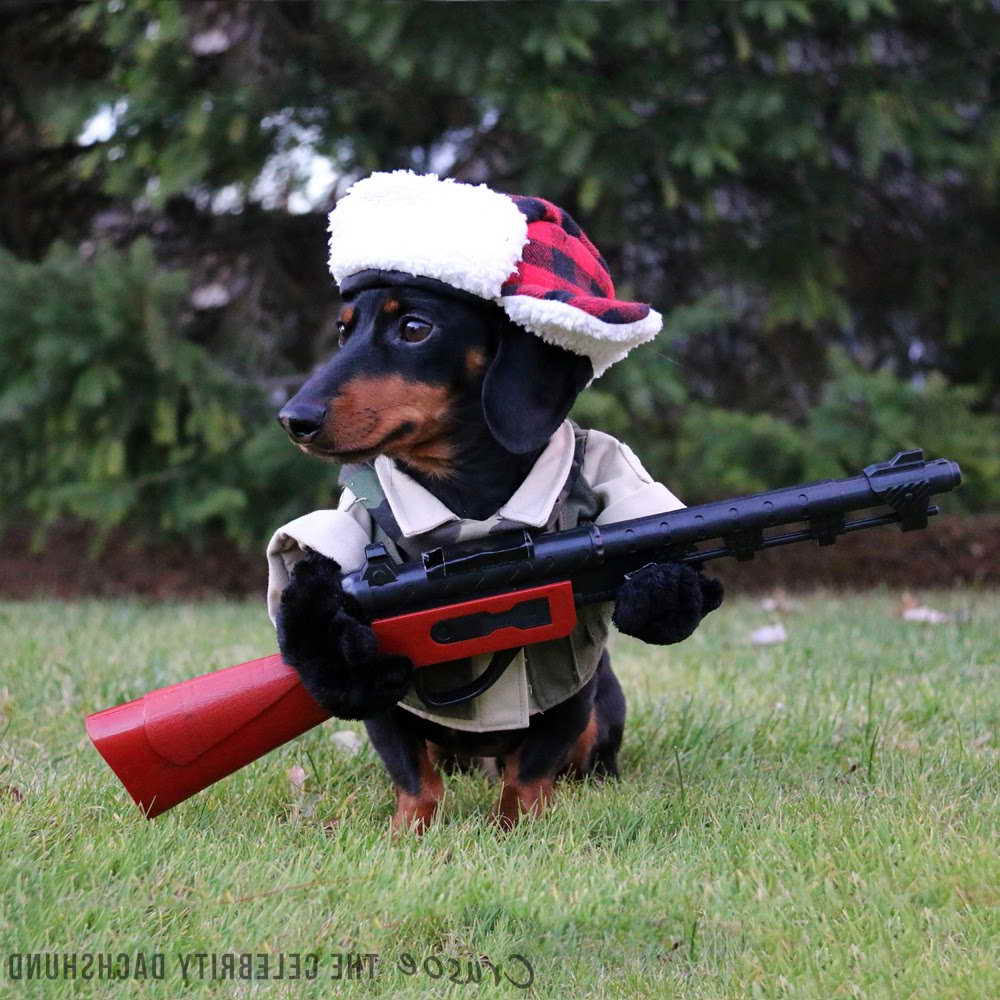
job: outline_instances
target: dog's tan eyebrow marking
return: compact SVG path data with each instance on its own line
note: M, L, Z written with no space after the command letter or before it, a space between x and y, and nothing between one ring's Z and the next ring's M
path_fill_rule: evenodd
M382 312L388 315L393 315L399 311L400 305L399 301L391 296L386 299L381 308Z
M353 322L355 315L355 307L349 305L342 308L338 316L338 323L348 326Z
M472 347L468 349L465 356L465 365L466 371L471 378L480 373L486 365L486 357L484 352L479 348Z

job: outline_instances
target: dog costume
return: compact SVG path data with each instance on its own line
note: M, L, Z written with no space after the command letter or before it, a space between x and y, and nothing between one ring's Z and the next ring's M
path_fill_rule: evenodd
M400 171L376 174L355 184L330 215L330 269L344 292L409 275L441 281L460 292L497 303L513 321L548 342L590 359L595 379L637 345L655 337L663 321L647 304L618 300L604 259L569 214L543 199L503 195L487 188ZM583 522L609 523L680 508L684 505L663 485L653 481L628 446L599 431L583 431L567 420L555 432L521 485L493 516L482 521L460 518L384 454L369 464L342 468L343 491L336 510L315 511L278 529L268 545L268 610L273 622L294 564L312 550L335 560L346 573L361 567L366 544L380 540L399 558L411 558L440 545L513 529L564 530ZM531 715L563 702L592 678L606 642L613 604L580 609L580 620L569 638L533 645L519 652L496 685L470 702L431 710L412 689L399 704L408 711L456 729L479 732L526 728ZM432 689L451 688L483 672L491 658L486 655L420 670Z

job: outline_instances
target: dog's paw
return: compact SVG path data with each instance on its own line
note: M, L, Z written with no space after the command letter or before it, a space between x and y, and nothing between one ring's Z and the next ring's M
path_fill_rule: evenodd
M340 567L335 561L312 553L295 565L289 584L283 592L277 619L278 643L284 660L298 672L305 687L316 701L337 717L348 719L368 718L388 709L405 695L412 681L413 665L404 657L379 653L374 632L358 615L358 610L340 588Z
M620 631L649 643L663 645L679 642L691 635L703 617L721 605L724 591L719 580L704 577L700 572L680 563L652 563L630 574L619 591L613 621Z

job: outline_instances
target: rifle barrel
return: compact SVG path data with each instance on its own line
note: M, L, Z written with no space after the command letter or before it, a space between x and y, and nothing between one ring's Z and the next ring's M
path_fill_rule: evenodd
M841 534L897 522L905 531L923 528L938 508L930 506L929 497L956 488L962 480L958 464L945 458L926 462L921 451L901 452L888 462L871 465L855 476L800 485L601 526L589 524L567 531L533 535L522 530L432 550L415 560L396 565L383 545L369 545L364 567L343 577L343 589L354 597L372 619L435 607L451 600L483 596L572 578L578 605L612 598L624 574L650 561L674 559L696 564L728 555L744 561L761 549L811 540L830 545ZM889 508L878 515L848 521L847 514L874 508ZM802 530L766 535L767 531L793 524L805 524ZM723 545L699 550L700 544L718 539Z

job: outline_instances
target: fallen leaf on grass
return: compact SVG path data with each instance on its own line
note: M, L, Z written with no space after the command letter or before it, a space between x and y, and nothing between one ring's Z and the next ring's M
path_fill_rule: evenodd
M783 588L776 588L770 596L764 598L759 602L762 610L769 613L793 613L799 611L802 607L801 602L791 599Z
M783 642L787 640L787 634L783 624L777 623L761 627L752 632L750 636L750 644L757 646L775 644Z
M293 765L287 773L291 788L292 805L290 814L292 819L308 818L312 817L315 811L317 799L317 795L307 795L304 788L307 776L305 771L300 765Z
M923 605L910 593L906 592L902 595L897 613L904 621L937 624L942 624L953 620L951 615Z
M10 785L0 786L0 797L10 798L15 802L22 802L24 799L24 794L16 786Z
M934 624L942 624L952 621L951 615L928 607L916 607L907 609L902 612L902 617L904 621L915 622L920 622Z
M357 753L361 748L363 741L359 734L350 730L336 731L332 737L332 741L338 749L352 755Z

